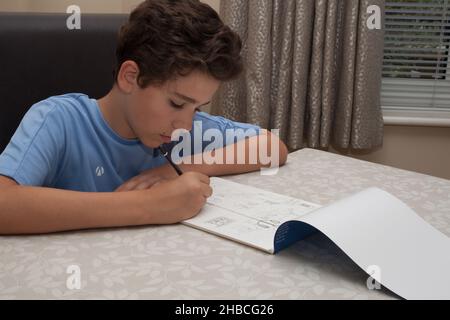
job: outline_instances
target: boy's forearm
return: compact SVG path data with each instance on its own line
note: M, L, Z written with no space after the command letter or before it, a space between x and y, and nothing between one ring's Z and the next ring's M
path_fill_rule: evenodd
M119 193L89 193L38 187L14 186L0 189L0 234L20 234L43 233L80 229L121 226L138 224L142 215L137 195L138 191Z
M221 154L222 163L206 164L204 160L206 153L190 157L187 164L185 160L179 167L184 171L195 171L200 172L209 176L217 176L235 174L250 172L259 170L263 167L283 166L287 159L288 150L284 143L275 136L267 132L267 140L264 142L255 136L228 146L211 153L214 156L216 152ZM267 157L271 159L270 163L262 162L258 148L265 148ZM245 158L245 163L240 162L237 157L239 149L244 150ZM228 163L226 155L231 152L233 155L232 162ZM255 163L250 163L249 159L252 152L255 160L256 159ZM272 143L279 143L279 147L272 149ZM278 153L272 155L272 150Z
M202 173L209 176L220 176L237 174L251 172L259 170L262 166L263 167L267 166L259 163L255 164L185 164L179 165L183 172L194 171Z

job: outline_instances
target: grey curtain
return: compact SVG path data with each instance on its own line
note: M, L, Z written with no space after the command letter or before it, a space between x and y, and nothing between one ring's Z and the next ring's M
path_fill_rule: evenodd
M378 5L383 16L385 0L222 0L220 11L225 23L240 34L244 43L243 54L245 65L245 72L239 79L222 85L212 104L212 112L238 121L253 123L269 129L280 129L280 137L292 151L307 146L313 148L328 148L330 143L337 148L370 149L381 146L383 138L383 122L380 105L381 70L383 53L383 22L380 29L369 29L366 24L370 14L366 13L368 5Z

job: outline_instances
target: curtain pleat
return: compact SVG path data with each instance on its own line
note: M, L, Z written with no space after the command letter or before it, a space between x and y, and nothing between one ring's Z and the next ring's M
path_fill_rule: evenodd
M246 69L239 79L223 84L213 102L212 112L235 120L258 124L264 128L280 130L280 137L292 151L307 146L313 148L327 148L331 143L340 148L369 149L381 146L383 139L383 122L380 104L381 70L383 53L383 30L370 30L366 24L368 17L367 6L378 5L384 13L384 0L261 0L227 0L221 2L221 13L225 23L241 35L244 45L242 53Z

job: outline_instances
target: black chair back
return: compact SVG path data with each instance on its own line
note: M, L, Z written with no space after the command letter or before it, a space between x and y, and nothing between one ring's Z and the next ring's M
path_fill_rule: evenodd
M0 13L0 154L6 147L24 115L33 104L50 96L74 92L86 93L93 98L99 98L109 91L113 83L113 70L115 62L115 52L117 37L120 26L126 22L128 14L81 14L81 29L70 30L65 23L70 14L36 13Z

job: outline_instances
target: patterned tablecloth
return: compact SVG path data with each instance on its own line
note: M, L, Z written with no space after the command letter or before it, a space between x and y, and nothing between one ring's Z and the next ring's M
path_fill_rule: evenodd
M396 295L386 289L369 290L367 286L368 275L354 263L332 242L322 234L317 234L292 246L276 255L271 255L243 245L182 225L168 225L82 231L39 236L14 236L0 237L0 299L287 299L397 299ZM402 200L432 225L446 235L450 237L450 181L312 149L304 149L290 154L287 163L274 176L262 176L259 172L227 177L233 181L288 195L323 205L371 186L382 188ZM71 265L80 270L81 289L72 288L74 282L66 281L74 274Z

